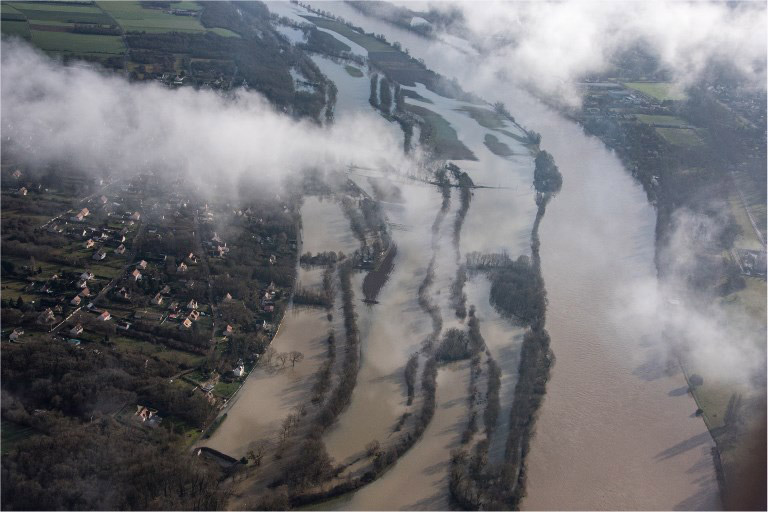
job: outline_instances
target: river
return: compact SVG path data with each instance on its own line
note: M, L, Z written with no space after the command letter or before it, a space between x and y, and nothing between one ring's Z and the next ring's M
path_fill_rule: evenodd
M390 41L399 41L432 69L459 80L465 88L491 101L502 100L521 124L542 134L542 148L552 153L564 177L563 189L549 206L540 229L542 269L549 300L547 323L556 360L528 458L527 496L521 506L528 509L709 509L719 507L717 486L710 452L711 439L702 420L692 415L697 406L685 391L685 381L658 349L659 331L640 331L623 322L621 290L655 280L654 253L655 213L642 191L612 153L599 140L586 136L580 128L526 94L511 87L482 65L482 60L451 44L427 40L383 22L366 17L343 3L325 3L322 7L372 32L385 34ZM476 191L461 237L461 251L507 249L513 257L525 253L533 209L530 158L496 159L479 142L487 131L453 108L456 102L432 95L433 104L427 106L444 116L457 131L461 140L479 157L479 162L457 162L476 182L505 188ZM408 486L408 500L396 501L387 482L408 482L431 471L442 472L452 443L434 443L426 436L378 482L359 491L347 505L357 509L380 509L424 503L426 508L444 507L446 500L433 500L433 487ZM483 334L507 377L502 388L503 414L509 409L519 340L512 325L507 328L480 296L484 284L475 280L466 290L476 304ZM454 267L441 249L435 288L444 290ZM441 370L437 395L439 403L456 393L454 385L446 385L447 373ZM445 321L450 319L445 290L438 296ZM403 247L398 259L418 257L409 247ZM357 415L365 414L366 408L353 405L345 414ZM438 413L433 421L451 423L451 416ZM398 321L396 316L382 316L385 326ZM355 395L364 396L364 386ZM421 220L431 224L433 216Z

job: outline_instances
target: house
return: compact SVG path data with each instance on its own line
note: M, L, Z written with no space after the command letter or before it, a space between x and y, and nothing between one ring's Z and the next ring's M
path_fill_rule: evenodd
M83 280L87 281L92 279L95 277L93 273L94 272L87 271L85 272L84 272L80 275L80 279Z
M184 262L181 262L177 268L177 272L181 273L186 272L188 267L187 266Z
M134 269L132 273L131 274L131 278L135 281L137 281L141 279L142 278L142 274L141 273L138 269Z
M28 190L24 187L21 187L18 191L18 195L21 196L25 196L28 194Z
M87 287L87 283L85 280L81 279L77 282L77 287L83 289Z
M101 197L100 195L99 201L102 205L106 204L108 202L108 198L106 196L102 195Z
M276 257L274 254L269 256L269 262L272 266L273 265L276 263Z
M195 264L199 261L198 260L194 253L189 253L187 259L190 263Z
M186 318L182 323L182 325L186 328L190 328L192 325L192 321L188 318Z
M225 328L224 331L224 335L227 336L233 334L233 328L232 326L228 324Z
M118 234L113 237L116 242L121 243L125 242L126 239L125 235L121 234Z
M129 300L130 298L130 292L124 287L123 287L118 291L118 295L122 298L126 300Z
M94 246L95 244L96 243L92 240L94 239L88 239L84 244L86 249L88 249Z
M147 261L143 260L142 260L137 264L137 268L141 269L139 270L144 270L146 269L148 264Z
M274 312L274 304L266 304L264 307L264 311L267 312L271 313Z
M93 255L92 259L97 260L97 261L104 260L106 256L106 251L102 248L97 251Z
M199 319L200 315L200 314L198 311L194 310L192 311L191 311L188 317L190 319L193 321L197 321Z
M161 293L157 293L153 298L151 302L156 305L161 305L164 299L164 298Z
M70 335L75 336L82 334L83 330L84 330L82 325L78 324L73 327L69 330Z
M81 302L82 298L78 295L76 295L70 302L71 305L75 306L79 306Z
M122 244L121 244L115 249L115 253L118 254L124 254L126 249L124 245Z
M198 309L198 304L195 299L191 299L187 305L186 308L190 310L194 310Z
M91 294L89 289L86 285L79 293L79 296L84 297L89 297Z
M242 377L245 373L244 366L240 365L235 368L232 371L235 377Z
M177 301L173 301L169 306L168 309L171 310L176 310L179 308L179 304Z
M216 250L218 251L218 254L221 258L229 252L229 248L227 247L225 242L225 244L223 245L217 246Z
M146 407L145 406L137 405L137 410L135 416L138 421L145 422L151 421L157 414L157 410Z
M171 290L170 286L166 284L160 292L162 294L169 294Z
M130 329L131 323L130 323L126 321L118 321L117 324L117 329L126 330L126 331Z
M139 220L141 216L139 212L134 212L130 217L130 219L134 221L138 221Z
M111 316L109 312L105 310L98 316L99 320L103 321L107 321L111 319Z
M225 303L226 302L229 302L233 300L233 298L231 294L229 293L227 293L224 298Z
M10 341L15 342L17 342L24 333L24 331L20 328L15 328L9 337Z
M55 323L55 316L53 310L50 308L48 308L40 314L37 319L37 323L45 325L46 324Z
M22 175L22 173L17 168L12 174L13 177L17 179L19 179Z

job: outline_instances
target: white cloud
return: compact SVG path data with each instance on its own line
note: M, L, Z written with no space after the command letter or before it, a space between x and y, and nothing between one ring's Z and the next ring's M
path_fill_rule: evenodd
M174 91L153 83L133 83L82 64L65 66L20 43L4 41L2 60L2 129L4 150L16 148L21 155L31 163L71 162L85 169L104 169L124 173L151 169L179 171L201 184L222 177L236 178L247 175L277 183L282 176L307 168L343 170L350 163L373 167L387 167L405 170L414 163L402 153L402 140L373 112L348 116L328 128L306 121L298 121L275 111L263 97L256 93L240 91L232 98L225 98L215 93L184 88Z

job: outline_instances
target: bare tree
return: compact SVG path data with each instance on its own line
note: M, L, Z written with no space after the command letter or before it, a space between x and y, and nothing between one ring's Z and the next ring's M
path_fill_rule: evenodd
M284 367L288 359L289 355L290 354L286 353L280 352L282 353L277 353L275 357L281 368Z
M288 356L294 367L297 362L301 362L302 361L304 357L303 353L302 353L298 351L291 351L288 355Z
M261 357L261 361L267 366L271 365L274 358L277 353L276 349L272 346L268 346L265 351Z

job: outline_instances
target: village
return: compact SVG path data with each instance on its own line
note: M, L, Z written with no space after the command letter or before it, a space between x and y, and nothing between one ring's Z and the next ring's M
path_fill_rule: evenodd
M276 198L245 204L219 201L220 197L205 197L179 177L166 183L150 172L119 180L78 175L79 186L91 193L76 199L38 174L21 168L4 166L2 181L4 252L2 286L3 313L2 344L22 345L31 341L67 344L79 350L138 355L165 365L168 382L180 391L204 396L213 411L224 406L242 383L274 335L288 301L296 258L296 218L289 204ZM126 403L112 412L117 420L142 428L159 426L165 415L175 414L142 404ZM49 245L56 250L42 251L14 242L26 236L13 219L21 217L43 221L22 229L42 238L36 249ZM35 215L42 204L63 209ZM203 429L188 429L190 443Z

